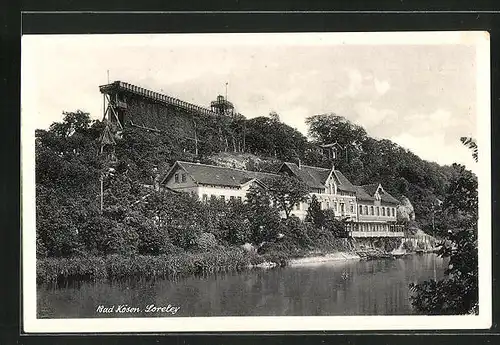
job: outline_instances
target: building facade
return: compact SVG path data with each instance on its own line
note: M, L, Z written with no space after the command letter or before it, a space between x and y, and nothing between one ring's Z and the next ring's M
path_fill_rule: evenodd
M368 222L394 222L397 220L396 215L396 209L400 202L385 191L380 184L368 184L370 185L356 186L356 197L358 204L358 217L359 221Z
M333 210L337 218L346 220L357 221L357 209L356 192L355 188L350 182L339 170L308 166L306 165L284 162L278 172L283 173L297 178L303 181L310 189L310 197L308 201L295 206L291 213L301 219L305 218L312 196L315 195L323 210L329 209Z
M218 199L226 201L234 200L245 201L247 193L251 186L256 184L262 186L261 180L271 177L277 177L280 175L257 172L248 171L237 169L190 162L177 161L168 172L161 182L162 186L174 191L189 193L197 196L202 201L207 201L210 199Z
M339 170L307 166L288 162L283 163L277 174L257 172L197 163L177 161L162 180L161 184L163 188L178 192L189 193L196 196L203 202L210 200L217 199L227 202L234 200L244 202L249 189L255 185L265 188L264 180L270 178L278 178L284 174L295 177L303 181L310 188L309 199L294 206L291 214L305 220L312 196L316 196L322 210L332 209L337 219L347 220L346 229L351 237L404 237L401 226L396 225L396 209L399 201L386 192L380 184L373 184L361 186L354 186Z

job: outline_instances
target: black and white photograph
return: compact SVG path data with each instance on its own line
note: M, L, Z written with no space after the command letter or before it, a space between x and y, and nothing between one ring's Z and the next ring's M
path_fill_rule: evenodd
M490 75L488 32L459 32L191 34L23 35L21 83L23 302L25 332L173 331L177 332L222 331L483 329L491 326Z

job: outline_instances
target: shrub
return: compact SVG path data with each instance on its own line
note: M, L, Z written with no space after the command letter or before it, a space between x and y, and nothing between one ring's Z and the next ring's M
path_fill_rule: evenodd
M412 241L405 241L403 244L403 248L407 251L413 251L415 249Z
M307 223L302 222L296 217L292 216L282 222L280 229L287 239L300 246L306 248L312 245L312 242L308 235L308 230L311 229L312 225Z
M217 241L215 237L212 233L203 232L196 240L196 244L198 248L204 251L207 251L213 249L217 246Z

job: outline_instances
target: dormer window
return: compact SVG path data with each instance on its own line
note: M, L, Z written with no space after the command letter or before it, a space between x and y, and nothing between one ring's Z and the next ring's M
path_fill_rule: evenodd
M174 179L175 183L179 183L179 175L177 172L174 176Z

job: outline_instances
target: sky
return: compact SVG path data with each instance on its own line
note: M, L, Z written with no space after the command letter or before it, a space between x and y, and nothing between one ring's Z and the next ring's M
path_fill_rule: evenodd
M24 36L22 40L22 119L28 119L37 128L47 128L53 121L62 121L62 112L80 109L90 113L92 118L103 119L103 98L97 87L110 81L121 80L207 107L217 95L226 93L238 111L248 118L267 115L276 110L282 121L307 135L306 118L317 114L334 113L364 127L370 136L392 140L423 158L441 164L462 163L475 172L477 168L469 150L460 143L460 136L477 137L477 53L473 40L454 37L427 36L354 35L341 34L329 35L183 35L82 35Z

